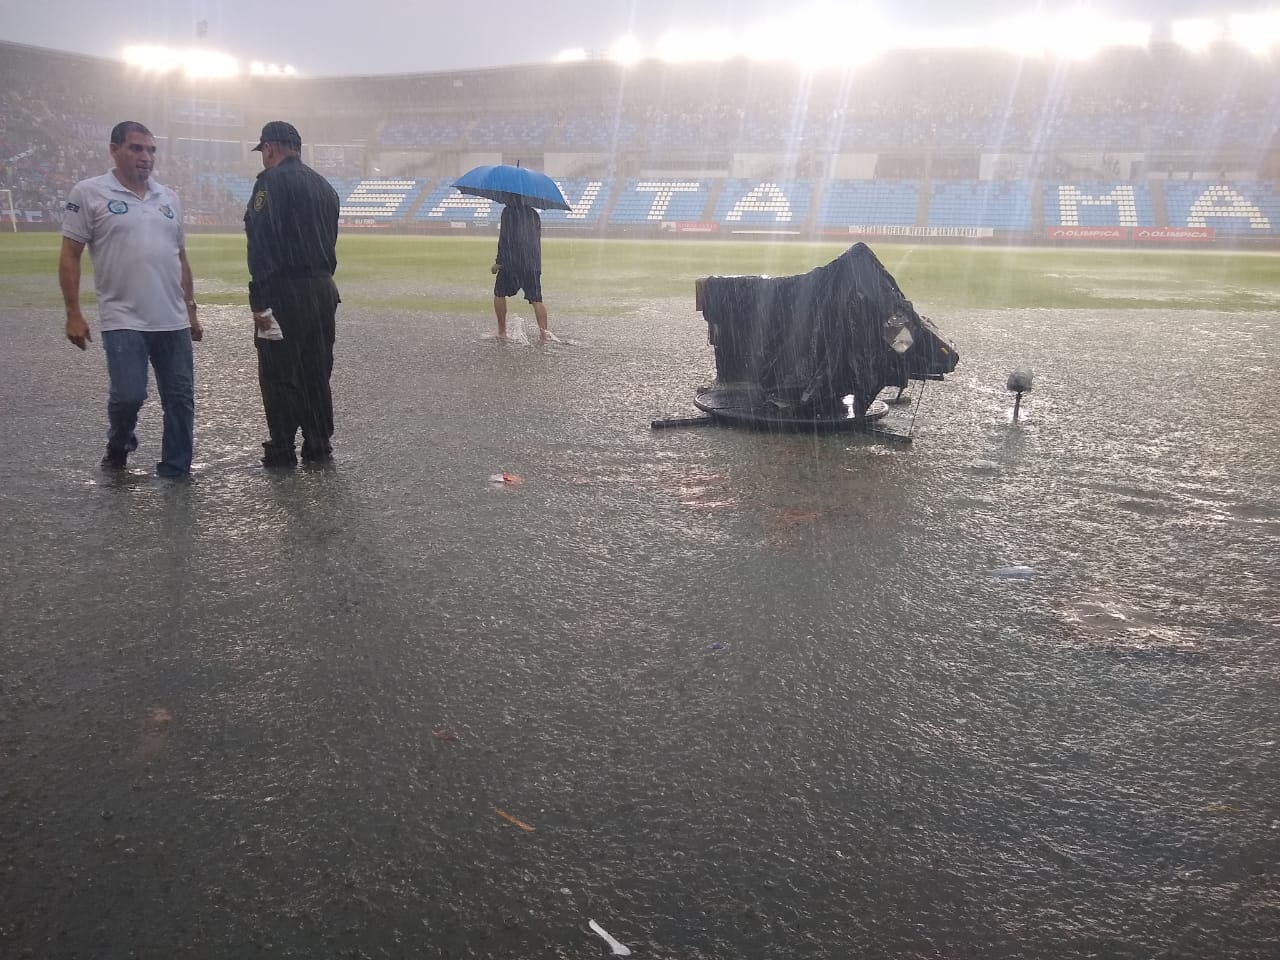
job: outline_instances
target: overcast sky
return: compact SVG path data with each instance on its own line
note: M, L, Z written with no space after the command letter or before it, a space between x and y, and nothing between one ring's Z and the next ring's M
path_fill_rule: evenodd
M546 62L568 47L603 53L622 35L632 33L645 45L655 43L666 31L726 28L739 32L820 6L807 0L579 0L472 0L448 3L434 0L138 0L121 4L99 0L0 0L0 39L116 59L127 45L146 43L185 47L199 44L234 56L244 64L254 60L292 65L305 76L424 72ZM1020 14L1058 12L1082 5L1075 0L869 0L890 23L928 27L977 26ZM1280 10L1280 0L1096 0L1088 6L1106 15L1158 22L1183 17ZM207 22L207 36L197 41L197 23ZM826 0L829 5L851 7L857 3Z

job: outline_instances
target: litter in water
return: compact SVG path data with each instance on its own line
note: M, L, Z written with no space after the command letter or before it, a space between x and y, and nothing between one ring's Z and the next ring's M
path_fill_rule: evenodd
M514 486L519 485L523 482L521 476L506 472L493 474L489 478L489 482L496 485L501 485Z
M628 956L632 953L629 948L612 937L594 920L589 920L589 928L607 942L614 956Z
M535 828L513 816L500 808L495 808L495 812L502 818L526 832L534 832Z

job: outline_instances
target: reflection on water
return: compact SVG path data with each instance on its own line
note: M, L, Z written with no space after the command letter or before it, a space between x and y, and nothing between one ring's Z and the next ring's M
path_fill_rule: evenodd
M1280 936L1280 770L1276 761L1280 435L1276 384L1278 316L1235 317L1228 332L1213 314L978 312L939 320L965 356L957 375L887 414L886 427L916 426L914 446L878 444L858 435L778 436L720 429L650 431L653 417L692 415L692 395L714 369L703 326L685 302L658 303L623 325L568 301L556 326L572 349L493 348L489 319L346 312L338 322L336 467L268 473L256 465L263 428L248 331L235 311L213 312L198 357L197 475L189 485L97 474L106 383L99 357L59 352L34 333L57 318L11 318L3 328L1 652L0 956L597 957L591 918L637 954L657 957L1269 957ZM1005 379L1020 364L1037 371L1016 425ZM154 461L160 410L146 407L137 463Z

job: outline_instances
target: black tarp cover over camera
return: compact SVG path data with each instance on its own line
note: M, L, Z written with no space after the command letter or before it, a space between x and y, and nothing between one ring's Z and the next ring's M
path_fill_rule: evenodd
M781 277L741 276L706 277L702 288L702 312L710 327L719 383L757 386L769 402L783 409L820 412L840 405L844 396L853 394L861 413L886 386L905 387L909 379L937 379L955 369L958 358L954 348L927 319L920 316L870 248L859 242L831 262L801 275Z

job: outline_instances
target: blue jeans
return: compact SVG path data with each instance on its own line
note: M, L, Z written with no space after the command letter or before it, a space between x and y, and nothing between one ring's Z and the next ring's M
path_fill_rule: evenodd
M192 342L189 329L159 332L146 332L130 330L105 331L101 335L107 361L110 384L108 404L109 429L107 443L109 452L126 454L137 448L135 430L139 412L147 397L148 363L153 367L164 416L161 458L155 469L159 475L169 477L185 476L189 473L193 454L194 419L194 378Z

